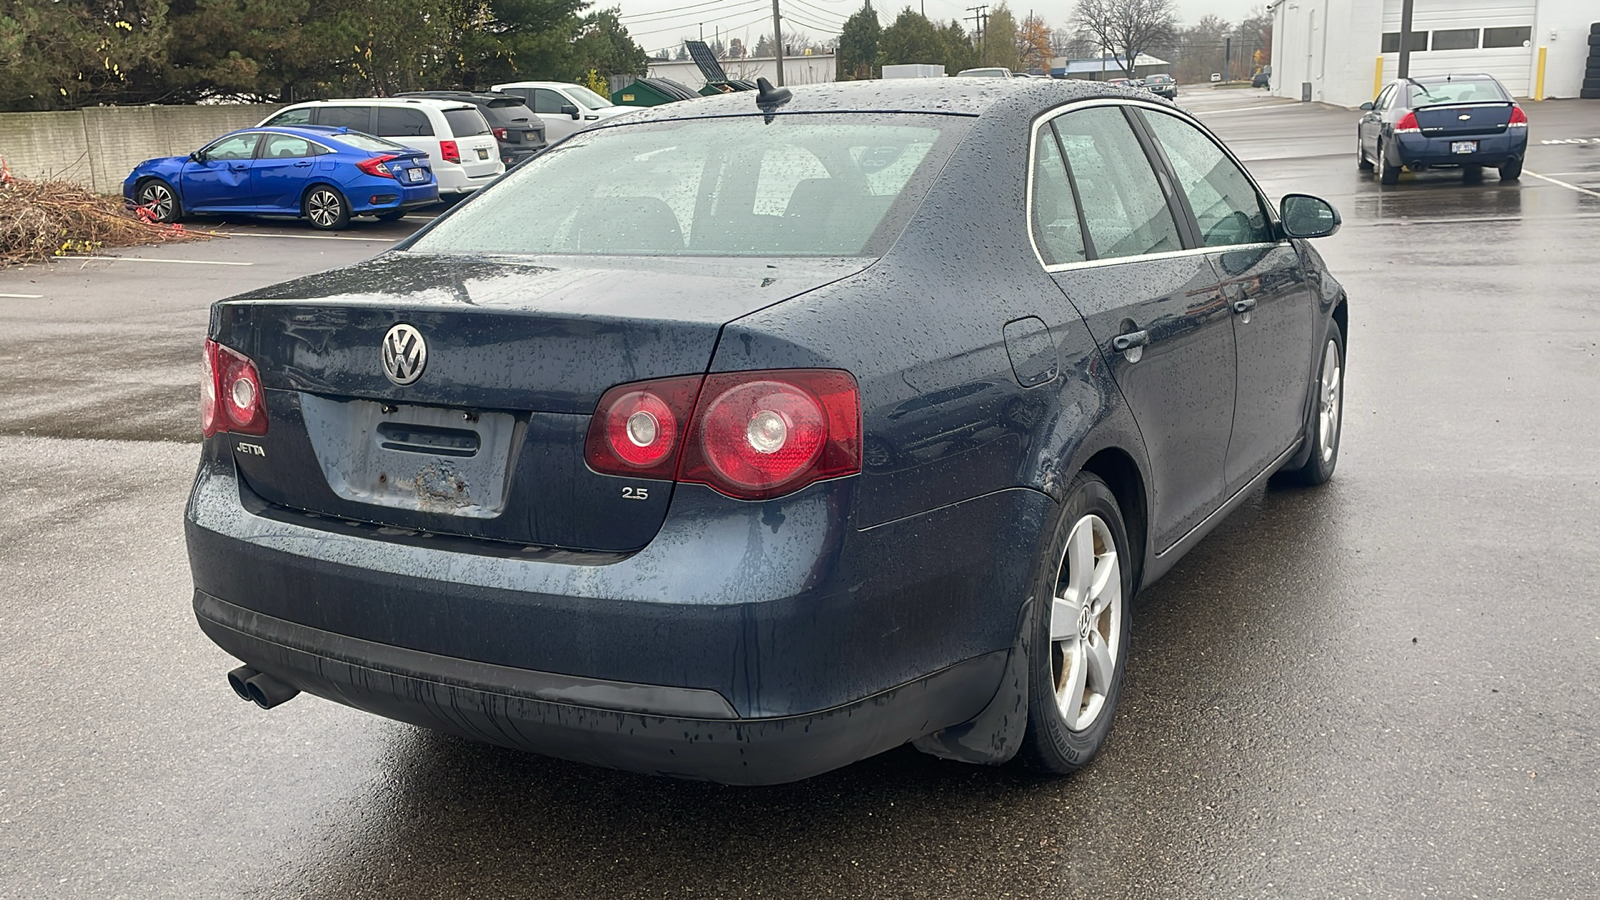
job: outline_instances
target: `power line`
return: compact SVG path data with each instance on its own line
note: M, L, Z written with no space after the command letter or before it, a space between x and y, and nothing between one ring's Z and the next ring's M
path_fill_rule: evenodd
M660 10L655 10L632 14L623 14L618 16L619 20L629 21L675 15L688 11L708 6L724 5L725 0L703 0L703 2L695 3L684 6Z
M677 25L670 26L638 32L633 32L630 28L630 36L648 35L672 32L694 27L701 24L721 22L731 18L741 17L749 14L753 4L758 5L762 4L763 0L745 0L737 5L741 8Z
M787 2L797 5L807 10L807 14L819 14L823 16L836 18L842 24L848 17L832 11L823 9L803 0L787 0Z

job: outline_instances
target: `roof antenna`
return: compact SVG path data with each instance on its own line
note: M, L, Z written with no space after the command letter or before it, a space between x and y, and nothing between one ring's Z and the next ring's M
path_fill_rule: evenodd
M758 106L762 111L770 114L778 107L784 105L792 99L792 92L786 87L775 88L768 79L760 76L757 80L758 93L756 100Z

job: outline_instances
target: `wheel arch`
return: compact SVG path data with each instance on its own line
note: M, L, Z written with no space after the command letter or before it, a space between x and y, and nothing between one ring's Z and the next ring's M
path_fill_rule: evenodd
M1126 527L1133 568L1132 582L1136 593L1142 581L1149 530L1149 508L1146 481L1133 456L1119 446L1111 446L1098 451L1080 466L1080 471L1093 474L1104 480L1115 497Z
M326 179L316 179L307 184L302 193L300 199L301 216L305 216L306 204L312 192L321 186L335 191L344 202L348 209L350 205L349 194L336 183ZM353 209L350 215L354 215Z

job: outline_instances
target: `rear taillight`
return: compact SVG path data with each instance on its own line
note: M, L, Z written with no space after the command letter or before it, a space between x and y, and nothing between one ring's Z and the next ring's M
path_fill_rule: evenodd
M596 410L586 441L586 459L591 469L604 474L633 475L704 484L737 499L766 499L787 494L820 480L858 473L861 468L861 428L859 391L853 376L838 370L770 370L694 376L623 385L607 391Z
M1396 134L1407 133L1420 133L1421 131L1418 121L1414 112L1408 112L1395 126L1394 131Z
M1519 106L1513 105L1511 109L1508 127L1519 127L1524 128L1528 127L1528 121L1524 112Z
M686 376L623 385L610 389L601 398L586 438L585 457L591 468L600 473L670 479L675 475L682 437L686 430L702 380L702 376Z
M202 390L202 431L206 438L220 432L259 435L267 434L268 423L259 375L253 363L245 356L208 338L205 344Z
M357 167L366 174L377 177L394 178L394 174L389 170L385 163L398 158L391 154L377 157L355 163Z
M448 162L460 163L461 159L458 144L452 140L442 140L440 143L440 150L442 159Z
M497 140L504 141L508 140L508 133L506 128L501 127L497 127L492 129L494 135Z

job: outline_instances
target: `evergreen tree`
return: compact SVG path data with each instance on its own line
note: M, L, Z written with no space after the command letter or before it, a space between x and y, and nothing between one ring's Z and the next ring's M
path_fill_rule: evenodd
M869 0L861 9L847 19L842 27L838 45L838 61L840 77L844 79L869 79L874 77L880 42L883 30Z
M1014 16L1006 3L1002 2L988 14L980 45L981 65L1002 67L1014 71L1022 69L1018 38L1018 27Z

